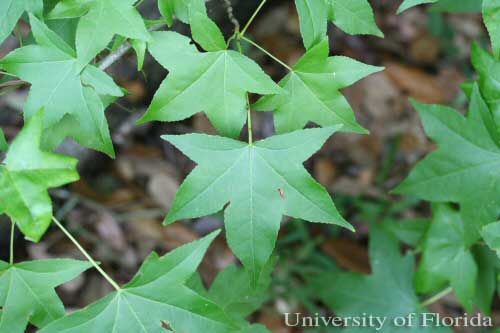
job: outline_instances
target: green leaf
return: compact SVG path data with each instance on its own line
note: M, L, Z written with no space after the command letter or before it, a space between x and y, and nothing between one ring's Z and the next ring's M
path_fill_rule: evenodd
M491 54L484 50L476 43L472 44L471 59L473 65L479 76L478 82L482 96L487 104L494 122L488 121L487 124L489 133L499 145L500 143L500 80L500 61L496 60ZM489 114L484 117L490 118Z
M416 276L416 288L418 293L429 293L439 291L449 282L463 306L469 311L473 309L478 271L478 267L466 241L464 226L459 212L455 211L447 205L434 206L434 215L433 220L427 233L423 245L423 255Z
M162 322L168 323L175 332L199 332L216 333L233 332L238 328L216 304L194 292L185 285L187 280L194 274L208 247L219 232L217 231L199 240L180 247L161 257L154 253L147 258L132 281L123 287L121 291L112 293L102 299L43 328L39 333L67 333L110 332L131 333L142 332L155 333L166 332L162 327Z
M18 21L21 17L24 12L35 13L33 14L41 15L43 11L43 0L2 0L0 3L0 44L9 36L15 27Z
M84 67L112 41L114 35L118 35L132 39L145 40L149 40L150 36L146 28L143 20L140 14L134 6L137 0L88 0L77 2L74 0L60 2L48 16L52 18L66 18L83 15L79 22L76 33L76 48L78 56L78 64L79 68Z
M397 13L399 14L408 9L414 7L418 5L430 3L434 3L440 0L405 0L400 6L398 9Z
M500 20L500 0L483 0L483 19L489 33L491 41L493 52L497 58L500 56L500 25L498 24Z
M175 17L176 17L184 23L189 23L190 13L191 11L195 11L204 14L206 14L205 0L158 0L158 6L161 14L166 20L168 25L171 26Z
M434 12L438 12L459 13L481 12L482 8L482 0L462 0L458 1L454 0L440 0L433 5L432 4L431 11Z
M421 307L413 287L414 269L414 259L412 255L401 256L397 241L376 225L372 225L369 248L372 271L371 275L338 272L322 273L311 278L311 286L322 301L333 310L338 317L350 317L369 316L387 318L380 332L389 333L402 333L413 332L417 333L450 332L447 328L438 329L431 325L418 327L417 320L413 320L413 327L394 327L393 321L394 317L403 317L413 313L418 315L427 310ZM377 327L351 327L345 329L345 333L364 332L374 332Z
M138 122L142 123L153 120L166 121L177 121L185 119L203 110L216 128L223 136L238 137L246 121L247 97L247 92L262 94L277 94L283 92L261 69L255 62L237 52L230 50L201 53L190 43L190 39L174 32L158 32L153 34L153 40L149 45L149 51L161 65L170 71L169 75L163 82L156 93L147 112Z
M328 6L326 0L295 0L295 4L298 12L301 32L305 48L309 49L324 39L327 33Z
M2 129L0 129L0 151L6 151L8 148L8 144L6 140L5 136Z
M135 40L131 40L131 44L137 56L137 69L138 71L142 71L142 70L144 63L147 46L147 44L145 41L141 40L133 39Z
M65 315L64 306L54 289L54 288L75 278L91 266L88 262L79 261L68 259L51 259L26 262L10 265L0 261L0 305L2 309L2 314L0 318L0 332L19 333L25 332L28 322L40 328Z
M45 132L47 136L52 136L55 132L62 131L65 135L58 135L63 139L67 134L83 145L106 153L111 156L115 156L106 119L104 113L104 107L99 95L123 96L122 92L109 76L94 66L86 66L83 71L78 70L77 60L74 56L74 52L67 44L35 17L31 15L32 30L38 45L30 45L15 50L0 61L0 65L4 70L21 78L31 83L31 90L24 107L25 118L29 119L41 108L45 108L44 119L44 127L50 130ZM78 125L70 129L66 126L65 122L72 122ZM49 137L43 141L51 141Z
M207 297L223 308L226 313L232 317L235 321L244 322L245 318L258 310L261 306L269 297L268 290L271 283L271 274L274 268L276 260L271 259L265 266L256 286L254 286L249 272L233 265L229 266L217 275L208 292Z
M194 12L191 16L190 22L192 34L193 39L205 50L210 52L214 52L226 50L227 46L224 37L222 33L216 24L207 16L198 12Z
M429 219L396 219L390 218L383 221L383 228L392 234L400 241L411 246L416 247L420 243L429 227L430 223Z
M373 10L370 4L367 0L328 0L330 5L330 20L343 31L352 35L374 35L380 37L384 36L383 32L378 27L375 21Z
M483 227L482 232L482 236L484 239L486 243L492 250L496 251L497 254L500 258L500 222L495 222L487 225Z
M348 102L342 94L340 90L371 74L382 70L382 68L363 64L350 58L341 56L328 57L329 51L328 41L325 39L306 53L298 62L293 69L279 84L288 94L266 96L260 99L254 106L257 111L266 111L277 110L274 114L275 129L280 133L288 132L302 128L310 121L322 126L343 125L343 130L359 133L367 133L367 131L357 123L354 113Z
M5 213L13 220L28 239L38 241L45 232L51 223L52 213L52 205L47 189L57 187L78 180L79 176L76 170L77 160L69 157L45 152L39 149L43 126L42 127L43 114L41 110L31 118L9 147L6 158L0 166L0 213Z
M300 24L300 28L305 48L308 50L324 40L327 34L327 25L329 19L342 30L347 33L353 35L373 35L383 37L383 34L377 26L374 18L374 14L372 8L367 0L295 0L296 7L298 12Z
M283 215L315 222L335 224L354 230L338 212L328 192L307 173L302 164L306 159L319 149L322 145L339 127L304 130L277 136L249 145L243 142L221 137L196 134L176 136L169 135L162 137L171 143L198 164L197 168L189 175L181 186L167 217L165 223L172 223L180 219L195 218L213 214L223 209L229 203L225 211L225 221L228 243L235 254L243 263L250 272L254 284L273 251Z
M475 302L483 313L487 314L491 314L491 309L496 287L496 268L498 265L499 261L494 252L485 246L479 246L479 245L473 248L473 253L478 266L478 275L476 287L476 293Z
M460 204L465 226L466 244L471 245L478 239L481 227L497 219L500 205L497 199L500 193L500 174L497 172L500 166L500 149L488 129L494 124L490 113L475 84L467 118L452 109L442 106L425 105L414 102L414 106L419 112L428 135L437 143L439 148L419 163L404 182L398 186L395 192L413 195L425 200L436 202L455 202Z

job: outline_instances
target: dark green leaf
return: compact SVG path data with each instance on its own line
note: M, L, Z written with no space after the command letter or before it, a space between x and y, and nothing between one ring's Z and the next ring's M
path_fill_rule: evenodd
M460 213L445 205L434 206L434 217L425 238L423 245L423 255L416 276L416 287L418 292L423 293L427 293L436 292L443 288L447 283L450 283L463 306L470 311L473 307L474 297L475 297L478 268L474 258L467 244L464 227Z
M174 32L158 32L153 34L153 40L149 47L149 51L161 65L170 71L169 76L165 79L156 93L146 114L141 118L140 123L154 120L167 121L177 121L185 119L200 111L204 111L214 126L225 136L238 137L246 120L247 98L247 92L263 94L278 94L282 91L261 69L255 62L237 52L229 50L201 53L190 43L190 39Z
M322 126L343 125L343 130L361 133L367 133L367 131L357 123L354 113L348 102L342 94L340 90L371 74L382 70L382 68L363 64L350 58L341 56L328 57L329 53L328 39L324 39L323 41L308 51L298 62L293 69L279 84L289 94L284 94L262 97L253 107L259 111L268 111L277 110L274 114L275 129L280 133L284 133L303 128L310 121Z
M228 242L233 251L251 273L252 282L255 283L273 251L283 215L310 221L340 225L352 230L351 226L339 214L328 192L307 173L302 164L312 154L339 128L337 127L304 130L269 138L250 145L246 143L226 138L197 134L164 137L199 165L189 176L181 186L167 217L166 224L182 219L201 217L221 211L229 203L225 211L225 220Z
M27 238L37 242L45 232L51 223L52 213L52 205L47 189L57 187L78 180L79 176L76 170L77 160L72 158L42 151L40 145L42 130L43 113L41 110L31 118L9 147L6 158L0 166L0 213L5 213L12 219Z
M462 116L458 111L442 106L433 106L413 103L419 112L423 121L426 132L438 144L439 148L418 164L407 179L397 188L395 192L410 194L429 201L438 202L455 202L460 204L465 226L465 234L467 246L473 244L478 238L482 226L496 220L500 208L500 204L497 199L500 194L500 176L497 171L500 167L500 149L489 131L493 122L487 106L483 100L476 85L474 89L467 117Z
M25 332L28 322L40 328L65 315L64 307L54 288L75 278L92 265L87 262L65 259L52 259L26 262L10 265L0 261L0 305L2 309L0 321L0 332L19 333Z
M166 323L176 332L230 333L238 329L235 323L227 317L221 308L209 300L199 295L185 285L187 280L194 274L212 240L217 236L218 231L200 240L180 247L161 257L154 253L147 258L132 281L123 287L120 292L115 292L81 310L56 321L42 329L39 333L70 333L108 332L133 333L141 332L148 333L155 333L166 332L162 327L162 322Z

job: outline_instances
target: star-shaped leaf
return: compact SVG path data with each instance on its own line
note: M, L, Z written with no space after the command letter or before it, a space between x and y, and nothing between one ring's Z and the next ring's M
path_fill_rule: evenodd
M471 56L471 60L474 67L479 76L478 84L480 89L481 94L489 108L495 123L488 123L489 127L488 130L498 144L500 144L500 91L499 87L500 73L500 61L496 60L490 53L483 49L476 43L472 44Z
M42 329L39 333L68 333L109 332L132 333L140 332L149 333L155 333L166 332L161 323L166 323L176 332L190 332L227 333L236 331L238 326L229 319L219 306L198 294L186 286L186 282L195 272L209 245L219 232L215 232L198 241L182 246L162 257L154 253L147 258L132 281L126 285L119 291L113 293L81 310L59 320Z
M374 17L372 8L367 0L295 0L295 2L299 16L301 32L306 49L309 49L321 42L326 37L328 20L332 21L333 23L346 33L354 35L373 35L383 37L383 34L377 26Z
M11 265L0 261L0 306L2 310L0 320L0 332L19 333L25 332L28 322L40 328L65 315L64 307L54 288L75 278L91 266L88 262L65 259L51 259L19 263Z
M500 20L500 0L483 0L483 19L489 33L492 45L493 51L496 56L500 56L500 28L498 23Z
M482 231L482 235L486 243L490 248L496 252L499 257L500 257L500 222L495 222L487 225L483 227Z
M340 225L352 230L350 224L344 220L337 210L328 192L307 173L302 164L307 158L319 149L322 145L339 127L309 129L269 138L250 145L246 143L222 137L196 134L176 136L168 135L163 138L170 142L199 165L182 184L166 219L166 223L172 223L181 219L201 217L218 212L227 204L225 211L225 222L228 242L233 251L250 272L252 280L255 283L273 251L283 215L315 222L327 223Z
M8 37L15 27L18 21L24 12L28 12L33 13L38 15L42 14L43 10L43 0L2 0L0 3L0 44Z
M428 322L424 325L419 325L421 313L427 312L425 308L421 307L413 287L414 269L414 259L413 255L401 256L397 241L385 232L377 225L372 225L369 248L372 271L372 275L366 275L340 272L324 273L311 277L310 285L324 303L329 306L336 315L343 318L362 317L371 316L385 319L384 323L373 320L372 325L355 325L351 320L349 327L343 329L346 333L363 332L402 333L412 332L417 333L424 333L451 332L451 330L442 326L438 328ZM393 322L395 317L407 317L411 314L415 315L412 326L396 327Z
M423 293L437 292L450 283L462 305L470 312L473 308L476 289L476 284L478 273L478 266L472 253L466 243L465 239L464 228L460 213L445 205L438 205L433 208L434 217L423 243L423 255L416 276L416 287L418 292Z
M26 81L30 82L32 86L24 108L25 117L29 119L41 108L45 108L44 127L50 129L46 132L48 136L55 135L55 132L64 132L65 135L59 135L61 140L67 134L83 145L106 153L113 157L114 152L104 111L104 105L99 95L122 96L122 92L109 76L94 66L86 66L83 72L79 70L74 51L61 39L44 24L31 15L30 20L34 36L38 44L26 46L15 50L0 61L0 65L4 70L17 76ZM67 126L72 122L77 126Z
M411 8L422 4L435 3L439 1L440 0L404 0L403 2L398 9L398 13L400 13L406 10Z
M38 241L50 225L52 214L52 205L47 189L60 186L78 180L79 176L76 170L77 160L72 158L43 151L39 149L41 140L43 112L39 112L33 116L9 147L6 158L0 166L0 213L5 213L12 219L27 238L34 241Z
M178 18L181 21L185 23L189 23L190 12L199 12L203 14L206 14L205 0L158 0L158 6L161 14L166 20L168 25L170 26L173 24L174 18Z
M149 40L150 37L143 20L140 14L134 6L137 0L86 0L82 1L66 0L62 0L51 12L48 17L56 19L77 17L83 15L79 21L76 33L76 46L79 68L84 67L112 41L114 35L119 35L130 39Z
M8 147L7 140L6 142L5 136L2 129L0 129L0 151L6 151Z
M283 92L261 69L257 64L240 53L230 50L201 53L190 43L190 39L174 32L158 32L153 34L153 40L149 45L149 50L155 59L170 72L157 91L147 112L141 119L140 123L156 120L163 121L177 121L185 119L200 111L204 111L212 123L223 136L238 137L246 120L247 92L262 94L278 94Z
M288 94L265 96L254 105L255 110L266 111L277 110L274 114L275 129L280 133L288 132L302 128L310 121L322 126L327 126L339 124L343 126L342 130L360 133L368 132L356 122L354 113L348 102L342 94L340 90L371 74L382 70L382 68L364 64L347 57L339 56L329 57L329 48L328 39L324 40L308 51L298 62L293 69L279 84Z
M500 195L500 148L492 135L495 123L487 106L482 99L477 84L474 87L467 117L462 116L459 112L443 106L425 105L414 102L413 104L420 114L427 134L438 144L439 148L418 164L408 177L395 191L399 193L411 194L423 199L435 202L454 202L460 204L465 226L466 245L472 245L479 237L480 230L483 226L496 220L500 210L500 203L497 199Z

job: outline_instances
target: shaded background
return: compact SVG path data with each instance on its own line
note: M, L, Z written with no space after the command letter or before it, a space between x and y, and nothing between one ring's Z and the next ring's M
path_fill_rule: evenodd
M348 56L369 64L385 66L387 70L375 74L344 90L361 124L370 130L371 135L337 134L305 166L332 193L335 203L357 230L356 235L332 226L327 227L286 219L280 234L277 253L280 257L271 288L271 298L253 318L278 333L301 332L284 326L282 312L305 312L325 309L314 300L299 272L311 272L341 268L346 270L366 273L370 272L367 249L369 223L390 219L394 224L405 219L429 218L430 206L413 199L390 196L389 191L405 177L412 166L434 147L424 135L417 113L409 106L408 97L427 103L451 104L463 111L466 99L460 91L460 84L473 77L468 52L473 39L486 46L488 40L480 15L429 13L421 6L397 16L395 12L401 1L373 0L372 4L378 25L385 34L385 39L368 36L349 36L330 25L329 35L332 54ZM55 205L55 215L67 223L68 228L119 283L127 282L135 273L143 259L153 250L163 253L223 226L219 215L162 227L161 223L183 179L195 165L169 144L160 139L160 135L193 132L216 133L202 113L180 123L154 123L135 127L135 122L146 109L167 71L148 55L143 72L137 72L135 56L130 52L107 70L117 83L129 91L128 95L111 105L107 111L117 154L116 161L67 141L59 151L79 157L82 181L51 192ZM286 63L292 65L304 54L294 2L273 0L266 5L250 29L249 36ZM58 229L52 228L39 244L25 242L19 234L16 240L16 259L39 259L66 256L81 258L80 253ZM59 288L60 295L71 310L82 307L113 290L96 272L91 270L74 281ZM29 86L9 86L0 75L0 124L9 140L14 138L22 126L22 108ZM200 269L205 282L209 285L219 270L236 261L222 236L211 247ZM277 81L285 75L284 69L256 49L245 49L246 53L255 60ZM230 37L232 28L223 0L210 0L208 4L210 14ZM268 137L274 133L271 113L254 113L254 131L256 138ZM237 18L243 25L260 2L252 0L231 0ZM444 314L461 315L463 310L453 296L447 296L430 309ZM8 237L10 225L5 217L0 217L0 252L2 259L8 258ZM140 8L146 18L159 18L155 1L145 0ZM0 48L0 58L19 45L18 38L12 36ZM30 40L29 26L21 21L19 30L26 42ZM500 309L497 298L493 318L500 324ZM174 30L189 34L188 26L176 23ZM469 328L457 328L456 332L475 332Z

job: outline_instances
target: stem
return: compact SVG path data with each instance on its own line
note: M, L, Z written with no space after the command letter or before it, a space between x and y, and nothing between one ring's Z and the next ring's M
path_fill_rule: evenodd
M426 307L436 302L442 298L449 294L453 291L452 287L449 287L447 288L433 296L426 300L421 303L420 304L421 307Z
M240 36L243 38L247 30L258 14L265 4L267 0L262 0L261 2L255 11L252 15L248 22L247 22L245 26L242 30Z
M51 218L54 222L62 231L74 244L79 250L87 259L102 276L116 289L116 291L120 292L121 290L120 286L99 266L86 250L82 247L74 237L70 234L68 230L64 228L62 224L54 217Z
M291 72L293 71L293 69L282 61L273 55L268 51L262 47L258 44L247 38L241 35L239 37L252 45L264 53L268 56Z
M9 261L10 265L13 265L14 261L14 244L15 228L15 224L12 220L11 222L11 226L10 243L10 256Z

